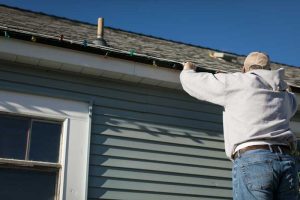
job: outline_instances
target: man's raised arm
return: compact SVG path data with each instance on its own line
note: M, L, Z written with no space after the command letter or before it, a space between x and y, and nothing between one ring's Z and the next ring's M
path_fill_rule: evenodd
M208 73L204 72L198 72L200 73L195 72L195 66L192 62L187 62L182 65L184 65L184 69L182 71L180 75L180 80L183 88L187 93L196 98L200 100L206 101L223 106L225 106L225 78L226 74L221 73L217 74Z

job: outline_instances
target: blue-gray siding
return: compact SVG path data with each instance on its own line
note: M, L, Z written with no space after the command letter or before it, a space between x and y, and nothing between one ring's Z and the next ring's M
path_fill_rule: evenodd
M222 129L222 109L217 106L195 100L180 91L140 85L106 79L95 79L74 74L42 70L22 65L0 62L0 89L4 89L84 101L93 100L93 109L91 147L88 195L88 199L102 199L155 200L159 199L166 200L192 200L205 199L209 200L226 199L231 199L231 162L225 158Z

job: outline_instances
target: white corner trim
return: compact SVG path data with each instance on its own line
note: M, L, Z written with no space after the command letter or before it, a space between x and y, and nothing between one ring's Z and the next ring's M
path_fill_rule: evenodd
M166 87L178 88L180 86L179 75L179 71L165 68L157 67L140 63L114 58L78 51L47 45L31 42L14 39L9 39L0 37L0 59L23 63L44 67L70 71L97 76L103 76L111 78L122 79L122 77L126 77L126 79L138 82Z
M87 198L88 170L89 149L90 139L90 126L91 120L89 116L89 110L91 105L87 102L80 102L62 99L29 94L6 91L0 90L0 112L12 113L13 114L60 120L63 124L62 140L61 142L60 163L62 166L60 177L59 194L59 200L83 200Z

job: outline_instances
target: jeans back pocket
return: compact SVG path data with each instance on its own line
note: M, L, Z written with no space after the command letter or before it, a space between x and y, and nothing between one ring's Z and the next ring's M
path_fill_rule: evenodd
M241 170L243 174L244 181L246 184L249 190L261 190L272 189L273 185L273 176L272 161L268 160L263 160L265 161L258 161L245 163L241 166Z

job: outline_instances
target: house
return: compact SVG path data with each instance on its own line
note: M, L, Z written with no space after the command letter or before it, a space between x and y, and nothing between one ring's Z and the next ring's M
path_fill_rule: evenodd
M213 72L219 70L227 72L239 72L244 56L243 56L126 31L105 27L103 38L107 46L95 44L97 29L96 25L1 5L0 10L0 187L0 199L53 199L57 200L110 199L151 200L155 199L170 200L211 200L232 199L231 188L231 163L225 156L224 150L222 120L222 108L206 102L199 102L183 92L179 83L180 61L193 60L200 66L199 70ZM286 80L299 98L300 92L300 68L277 63L272 63L273 68L285 67L286 71ZM291 122L293 131L300 137L300 111Z

